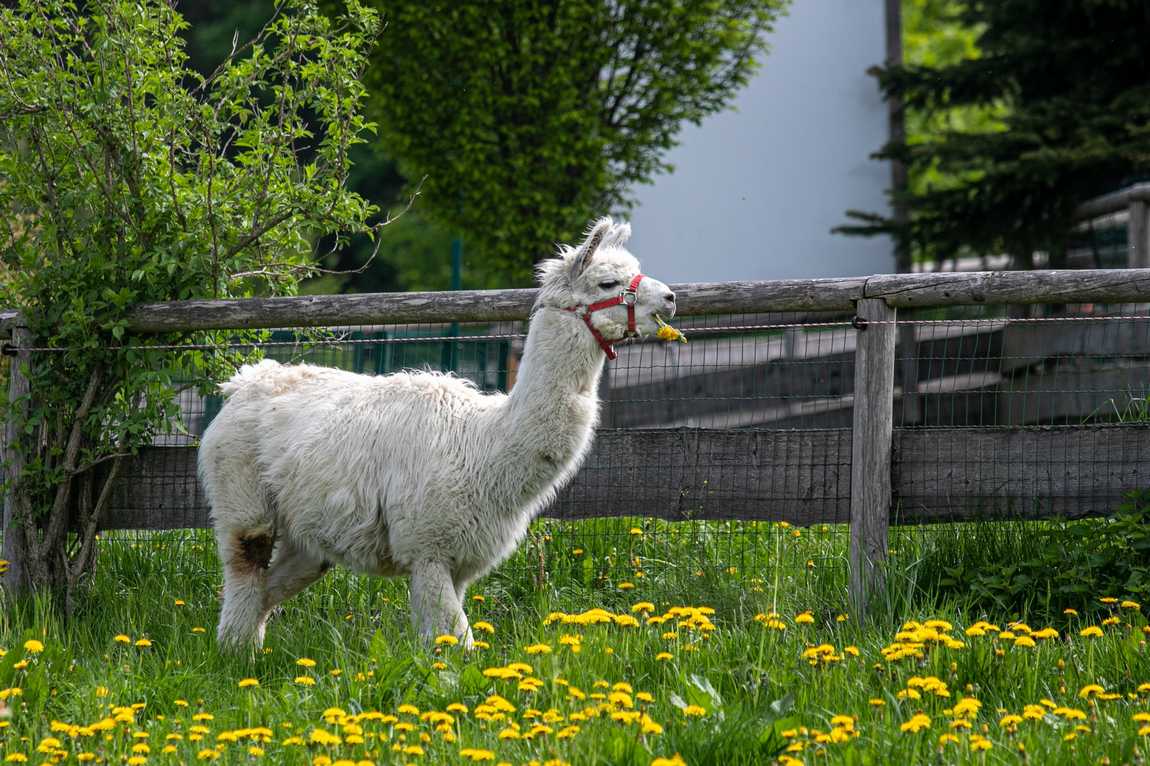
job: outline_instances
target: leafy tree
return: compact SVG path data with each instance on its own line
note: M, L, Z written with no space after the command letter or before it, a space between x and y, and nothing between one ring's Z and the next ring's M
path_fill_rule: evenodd
M15 593L34 585L73 593L95 558L94 534L123 460L178 417L172 385L175 378L220 362L219 357L148 350L158 339L129 336L128 315L139 302L291 292L314 269L316 244L326 236L374 235L373 207L345 187L351 149L371 127L360 111L368 43L376 34L377 14L352 2L344 19L334 24L307 0L289 0L249 45L239 47L206 78L189 68L180 35L187 24L166 0L110 0L82 10L68 0L24 0L0 14L0 255L7 277L0 287L0 306L20 308L39 348L27 369L33 394L27 401L9 402L9 416L27 408L17 449L27 466L9 485L14 526L5 532L6 557L28 565L10 570L4 584Z
M352 240L335 249L321 247L323 272L304 281L300 287L301 292L312 294L393 291L403 289L433 289L438 281L425 279L422 272L405 268L402 263L413 259L425 263L447 262L448 247L438 247L441 236L433 242L425 241L434 238L433 226L415 226L419 211L413 206L408 217L394 228L377 250L374 242L361 238ZM187 24L182 35L187 43L188 65L204 76L208 76L229 53L234 43L254 36L267 20L270 10L268 0L201 0L180 6ZM402 193L405 180L399 173L394 160L387 158L375 141L351 147L351 163L346 186L383 210L404 208L408 201Z
M662 154L673 145L683 122L697 122L724 107L735 91L747 82L766 47L765 39L786 0L682 0L670 3L635 0L568 0L564 2L461 3L450 0L396 0L386 3L386 44L377 49L368 73L372 113L380 122L383 145L409 179L424 179L423 206L433 219L464 236L469 258L477 252L491 281L528 283L534 261L551 253L557 240L572 240L592 216L631 203L630 190L668 168Z
M955 0L939 4L946 24L974 31L972 44L960 43L965 52L881 69L880 80L887 95L900 97L909 113L919 112L918 132L911 128L907 144L886 146L880 156L904 160L917 181L902 198L910 212L904 225L878 214L850 212L861 223L841 230L856 234L892 233L920 259L943 259L965 253L1005 252L1015 257L1017 266L1029 267L1035 250L1049 250L1055 265L1064 257L1074 209L1079 202L1147 174L1150 162L1150 11L1144 0Z

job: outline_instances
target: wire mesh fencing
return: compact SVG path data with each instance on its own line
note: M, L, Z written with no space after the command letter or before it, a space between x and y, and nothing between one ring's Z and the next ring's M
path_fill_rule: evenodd
M859 328L849 315L793 313L688 316L677 323L690 339L686 345L642 341L619 345L619 358L607 365L599 393L603 404L597 440L579 475L532 527L524 544L497 577L535 583L571 581L624 592L648 580L700 586L717 577L756 591L814 581L845 586L851 497L851 441ZM1146 304L1047 306L905 311L899 317L894 396L893 522L919 526L892 528L892 557L923 544L933 532L924 522L974 523L1107 513L1145 480L1150 399L1150 319ZM180 392L180 417L128 471L111 509L109 527L123 529L203 527L208 519L195 474L195 444L222 404L218 393L193 385L208 373L218 376L245 356L331 366L371 375L419 368L450 371L489 393L509 391L518 379L527 327L524 322L335 327L275 330L254 343L196 348Z

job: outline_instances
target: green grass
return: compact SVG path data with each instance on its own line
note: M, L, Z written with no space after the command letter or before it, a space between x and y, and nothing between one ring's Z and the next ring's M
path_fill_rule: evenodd
M846 530L838 525L798 530L767 524L668 524L627 519L537 526L517 556L473 590L468 614L495 626L486 650L424 649L409 634L405 583L333 573L272 618L265 652L254 657L221 657L213 639L220 574L207 533L183 532L105 540L97 572L79 612L66 622L40 601L8 608L0 623L0 689L22 689L7 696L0 758L26 754L29 762L76 762L82 752L108 763L177 763L211 759L228 763L270 762L462 763L464 747L492 751L496 760L517 764L558 759L571 764L645 764L677 753L689 764L767 764L801 742L794 756L808 763L1023 763L1060 764L1146 762L1148 745L1132 715L1150 709L1150 695L1138 686L1150 680L1141 610L1099 603L1108 593L1089 594L1079 617L1066 616L1039 597L1023 605L1026 614L988 611L983 602L960 598L938 573L957 561L990 563L1025 554L1037 524L962 525L893 531L889 587L873 620L846 619ZM657 618L677 606L713 608L713 615L676 628L682 618L637 626L547 623L548 615L600 608L626 616L640 602L653 602ZM947 620L962 648L949 648L920 631L922 657L888 661L883 655L905 621ZM996 634L968 637L963 630L983 618L1003 627L1021 617L1035 630L1052 625L1060 634L1024 648ZM542 684L532 692L482 671L525 661ZM454 702L468 707L441 731L400 705L441 712ZM967 728L951 728L953 708L966 695L982 703ZM905 696L911 678L933 677L946 684L948 698L917 687L918 700ZM1029 705L1046 708L1042 720L1024 719L1013 731L999 722ZM495 693L516 708L491 721L482 706ZM810 664L803 651L825 643L839 660ZM342 737L342 744L291 744L320 730ZM1078 696L1089 683L1121 696L1110 701ZM930 717L930 727L916 734L900 730L918 712ZM546 728L528 739L499 737L514 722L523 736L545 719ZM629 699L594 699L621 682L630 685ZM1101 625L1101 638L1079 636L1087 624ZM763 624L772 610L780 615L781 631ZM831 726L835 715L851 716L851 728ZM117 717L106 731L79 728ZM40 654L22 648L30 638L44 643ZM527 654L526 646L549 644L548 654ZM578 654L560 639L580 635ZM991 745L985 753L971 747L981 736ZM953 732L958 740L939 746L940 735ZM314 669L297 665L299 657L316 661ZM812 623L795 622L806 611Z

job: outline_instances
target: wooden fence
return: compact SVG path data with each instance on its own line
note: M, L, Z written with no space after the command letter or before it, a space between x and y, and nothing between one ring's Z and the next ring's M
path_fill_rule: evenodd
M896 347L919 341L897 322L899 309L968 305L1074 303L1121 304L1150 302L1150 269L904 274L864 278L676 284L681 316L777 312L847 312L854 317L851 378L841 395L850 397L849 428L794 429L730 428L647 428L639 421L601 430L584 468L547 513L556 517L649 515L671 520L706 519L785 520L795 524L851 522L851 593L861 610L881 583L888 524L1106 514L1131 490L1150 487L1150 428L1106 425L1013 428L895 427L897 422L917 422L895 413L896 394L913 390L914 377ZM535 296L534 289L175 302L138 307L129 325L132 333L429 322L501 322L527 319ZM207 525L207 513L196 482L194 447L152 447L141 452L124 471L103 527L156 529ZM0 312L0 332L11 334L10 352L27 361L31 342L17 314ZM629 481L623 473L642 470L634 455L665 455L664 474L658 482ZM681 379L647 382L652 398L685 384ZM26 382L15 364L9 379L13 394L23 392ZM768 375L765 368L720 373L711 383L724 386L721 375ZM614 471L615 483L601 481L606 471ZM1041 342L1057 348L1062 335ZM1049 328L1032 326L1024 332L1041 334ZM1114 350L1127 350L1122 339Z

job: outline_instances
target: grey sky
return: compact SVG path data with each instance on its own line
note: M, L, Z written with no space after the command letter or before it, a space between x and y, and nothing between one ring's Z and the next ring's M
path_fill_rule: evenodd
M640 203L633 215L633 251L661 278L678 281L863 275L893 271L893 255L889 240L849 238L831 234L829 229L844 222L846 209L886 210L889 168L868 158L887 138L887 114L875 82L865 71L884 59L883 0L796 0L771 37L771 51L757 77L736 97L737 110L715 115L700 126L686 126L681 144L668 157L677 170L638 190Z

